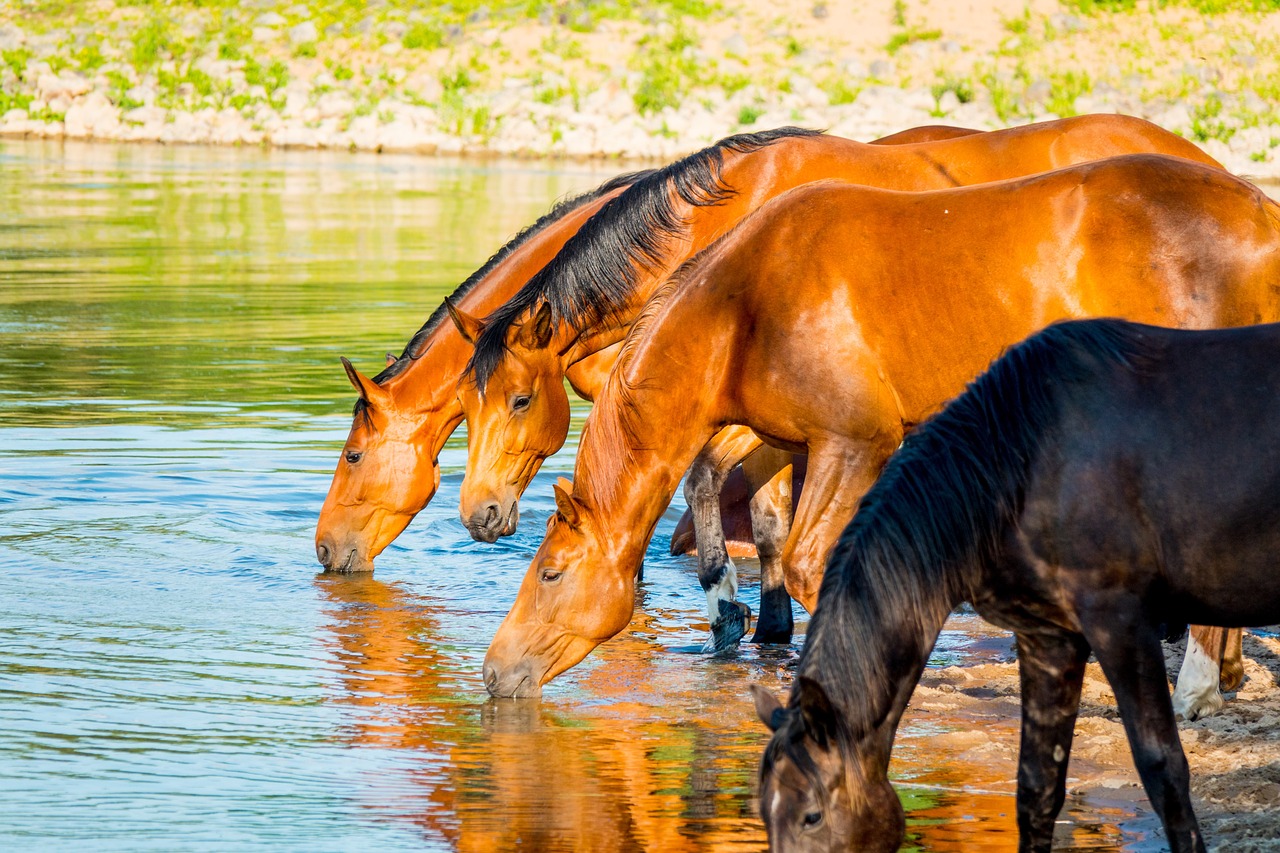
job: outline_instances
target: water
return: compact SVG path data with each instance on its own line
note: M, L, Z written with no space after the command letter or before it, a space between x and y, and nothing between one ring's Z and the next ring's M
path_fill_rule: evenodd
M491 546L471 541L455 518L466 438L457 433L441 458L445 477L436 500L380 559L375 578L318 577L311 531L348 426L352 394L337 361L342 353L371 375L387 350L397 351L448 291L560 195L595 185L613 170L312 153L100 146L0 141L0 848L96 849L757 850L765 844L752 793L764 734L745 695L750 682L784 692L797 649L745 650L726 661L697 654L707 630L692 560L664 555L679 503L659 527L631 627L549 688L540 703L488 700L479 664L553 509L548 482L572 469L573 441L544 467L524 501L520 534ZM941 728L974 725L973 719L916 724L907 716L893 764L911 820L909 847L933 850L1014 850L1012 766L964 766L930 740ZM1143 833L1128 804L1072 798L1059 838L1062 849L1138 849ZM989 653L958 620L937 654L949 664ZM1016 720L982 720L1016 738Z

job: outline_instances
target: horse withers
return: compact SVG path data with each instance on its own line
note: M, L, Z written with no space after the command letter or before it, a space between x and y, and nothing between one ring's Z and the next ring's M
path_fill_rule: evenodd
M1055 325L1010 350L941 413L910 435L866 497L832 553L786 709L766 691L755 689L758 715L774 733L761 764L760 804L775 850L896 850L903 836L903 813L886 775L894 734L944 621L955 605L968 600L985 619L1016 633L1022 687L1022 725L1016 817L1023 850L1048 851L1063 796L1086 659L1094 653L1113 689L1138 772L1174 853L1205 850L1190 800L1188 768L1176 728L1160 641L1167 631L1190 622L1231 627L1280 621L1280 394L1280 325L1193 332L1098 319Z

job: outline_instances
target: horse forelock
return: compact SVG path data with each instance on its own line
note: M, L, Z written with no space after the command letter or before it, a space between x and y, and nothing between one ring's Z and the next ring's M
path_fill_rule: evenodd
M551 209L532 224L519 231L452 292L448 300L456 303L490 275L496 267L532 238L568 214L622 187L628 186L650 174L655 170L643 170L616 176L590 191L560 199ZM431 336L448 318L447 306L442 302L409 341L400 356L373 378L378 383L403 373L424 352Z
M520 289L515 296L488 317L467 369L481 392L504 356L509 332L530 310L545 300L550 306L555 323L580 331L617 315L633 297L642 272L653 272L661 268L669 240L683 233L687 225L676 200L695 207L715 206L737 193L720 179L725 152L749 154L783 139L819 135L820 131L789 128L733 136L641 177L589 219L552 260Z
M954 604L970 596L975 572L996 556L1003 534L1021 511L1029 473L1073 389L1100 370L1116 368L1140 372L1164 351L1136 325L1095 319L1054 325L1010 349L948 406L909 435L859 505L859 510L833 548L797 671L829 685L832 701L845 710L847 724L855 737L882 721L896 685L885 663L910 654L925 655Z

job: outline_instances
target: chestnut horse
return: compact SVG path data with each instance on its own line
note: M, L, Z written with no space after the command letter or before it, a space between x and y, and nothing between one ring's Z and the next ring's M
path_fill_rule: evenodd
M812 610L826 553L905 432L962 390L999 351L1055 319L1108 314L1186 327L1242 326L1280 316L1280 209L1255 187L1220 170L1172 157L1132 154L1006 182L924 193L902 193L824 181L799 188L767 204L676 275L637 322L587 423L579 449L571 492L556 488L557 513L485 658L485 684L495 695L530 694L626 626L632 611L634 582L650 535L689 464L712 436L726 424L743 424L781 449L808 452L808 474L782 558L787 592Z
M349 378L359 395L351 428L318 521L315 538L317 557L327 571L372 571L373 561L428 503L440 481L437 457L447 438L463 419L455 388L473 351L445 319L447 310L442 304L411 339L402 354L371 380L343 360ZM467 311L484 315L504 304L612 197L651 172L640 172L614 178L593 191L564 202L511 240L453 292L450 301ZM590 400L602 385L615 354L610 352L576 362L566 374L577 392ZM901 132L878 143L906 143L974 134L971 130L930 125ZM765 143L770 137L757 134L725 139L717 147L729 152L746 151Z
M1021 681L1022 724L1017 786L1017 819L1022 851L1050 851L1056 817L1064 802L1068 763L1087 659L1094 653L1114 692L1139 775L1174 853L1206 850L1189 797L1189 773L1167 687L1161 639L1192 620L1235 627L1280 621L1280 574L1274 569L1280 538L1280 325L1195 333L1100 319L1055 325L1009 351L946 409L908 437L869 493L832 552L786 710L764 689L753 686L758 714L774 734L763 756L759 799L772 850L894 851L904 836L904 815L886 775L895 732L947 615L966 600L987 620L1015 632Z

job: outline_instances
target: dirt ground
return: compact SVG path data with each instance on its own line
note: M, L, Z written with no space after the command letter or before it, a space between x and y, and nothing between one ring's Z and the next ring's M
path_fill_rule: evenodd
M1280 729L1280 639L1247 632L1244 639L1246 682L1217 715L1178 725L1191 769L1193 799L1210 851L1280 851ZM907 716L921 722L933 716L1005 720L1019 718L1019 683L1011 636L969 616L960 618L956 629L974 635L973 663L928 669L913 696ZM1071 758L1069 792L1109 789L1149 811L1110 688L1097 663L1089 664ZM978 765L1002 764L1015 771L1018 743L1006 727L976 725L938 736L945 748ZM1185 650L1185 641L1166 645L1166 670L1176 675Z

